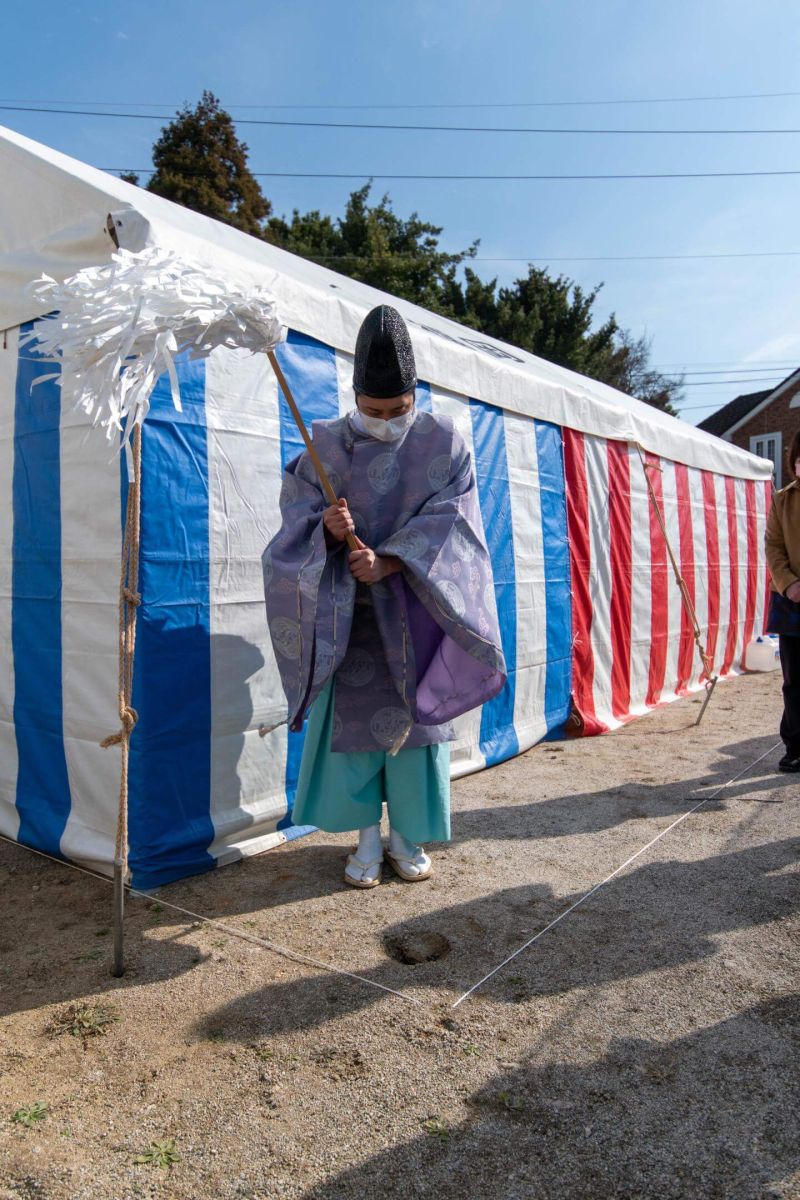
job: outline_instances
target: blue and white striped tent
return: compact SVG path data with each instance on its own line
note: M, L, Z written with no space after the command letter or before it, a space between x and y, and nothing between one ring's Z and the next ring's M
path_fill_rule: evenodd
M18 343L35 316L25 287L44 272L58 279L110 258L109 214L121 245L133 251L153 243L207 261L236 281L259 281L273 292L290 333L278 356L306 419L335 417L352 406L351 354L361 319L384 295L139 190L13 133L0 130L0 171L6 184L0 203L0 517L0 834L108 872L112 861L119 780L119 754L98 744L117 727L118 591L126 465L71 405L70 380L33 382L53 369ZM176 412L163 379L144 425L139 628L133 703L140 717L130 746L130 864L133 886L147 889L275 845L307 831L293 826L290 813L303 739L281 726L262 739L258 730L285 717L285 704L265 622L260 558L277 525L281 468L300 450L300 439L266 358L222 349L203 362L179 364L183 412ZM485 529L492 557L510 683L496 699L461 720L452 771L463 774L509 758L563 727L570 709L572 629L562 426L597 437L626 439L695 466L763 478L763 464L618 393L394 299L410 325L420 372L419 405L454 417L473 452Z

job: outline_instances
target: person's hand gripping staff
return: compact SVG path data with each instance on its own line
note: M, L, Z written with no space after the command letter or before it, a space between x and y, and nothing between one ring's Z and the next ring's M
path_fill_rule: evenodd
M335 505L331 505L323 511L323 522L330 539L340 542L344 542L349 534L354 534L355 527L353 519L349 511L346 499L340 498Z
M397 560L387 556L379 556L357 537L358 549L350 551L348 558L350 570L357 581L366 584L375 584L396 571L399 567ZM349 534L355 535L355 526L345 498L340 498L336 505L332 505L325 509L323 515L323 523L330 538L343 543Z

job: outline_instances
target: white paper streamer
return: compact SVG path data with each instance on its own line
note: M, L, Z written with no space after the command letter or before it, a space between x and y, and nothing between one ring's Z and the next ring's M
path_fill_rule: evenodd
M62 371L39 379L68 377L75 393L75 405L105 429L108 441L127 443L134 425L145 420L153 387L164 370L169 375L174 406L181 411L175 356L187 350L193 359L204 358L216 347L242 348L257 352L272 350L285 336L274 297L263 288L238 289L211 267L153 246L138 253L119 250L108 265L86 268L60 284L46 275L31 285L32 294L47 312L32 331L21 338L45 360L59 363Z

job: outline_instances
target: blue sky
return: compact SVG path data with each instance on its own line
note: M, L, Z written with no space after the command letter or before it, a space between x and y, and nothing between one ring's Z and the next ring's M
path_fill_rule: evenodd
M120 10L93 0L79 4L43 2L4 12L0 54L0 103L68 102L168 114L209 87L238 118L625 129L800 129L800 96L667 103L662 99L800 91L800 14L793 0L702 0L590 1L586 0L410 0L406 3L230 0L220 3L141 0ZM684 402L686 420L697 421L741 391L761 389L800 363L800 256L636 261L558 261L616 256L799 252L800 175L764 178L526 182L376 181L403 216L413 211L444 227L443 245L455 251L480 236L480 257L522 262L478 261L478 273L510 282L532 259L589 287L604 281L597 316L614 311L623 326L653 338L653 364L667 370L727 371L727 375L691 375ZM593 136L312 129L240 126L253 170L373 173L552 174L800 170L800 134L721 136L668 134ZM5 111L0 122L99 167L145 168L160 122ZM357 181L282 179L261 181L278 214L315 207L338 216ZM659 103L566 105L566 101L653 100Z

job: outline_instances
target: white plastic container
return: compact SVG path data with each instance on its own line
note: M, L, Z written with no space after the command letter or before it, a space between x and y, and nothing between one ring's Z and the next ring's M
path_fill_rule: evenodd
M745 670L759 672L771 671L779 667L780 662L777 636L764 635L757 638L749 643L746 648L743 664Z

